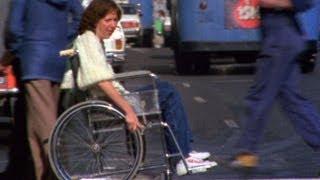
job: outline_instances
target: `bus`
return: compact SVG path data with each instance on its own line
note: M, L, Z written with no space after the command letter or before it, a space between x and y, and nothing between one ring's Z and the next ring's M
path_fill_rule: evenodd
M199 73L207 73L210 68L210 59L213 63L217 57L233 55L237 61L249 59L254 59L255 55L259 52L260 46L260 18L259 13L258 0L169 0L172 24L171 36L171 42L174 55L176 71L180 74ZM304 29L308 40L308 51L304 54L305 63L310 63L309 59L317 50L317 43L319 36L319 20L320 2L317 0L317 6L298 16L302 19Z

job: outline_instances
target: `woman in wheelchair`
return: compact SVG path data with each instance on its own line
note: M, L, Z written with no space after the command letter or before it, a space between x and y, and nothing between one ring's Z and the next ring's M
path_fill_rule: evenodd
M78 73L78 84L80 89L98 89L104 93L117 106L123 111L126 117L126 120L129 130L134 131L144 126L140 123L132 107L120 93L124 90L121 83L109 80L114 76L114 72L111 66L108 62L105 55L102 41L110 36L115 29L121 16L121 10L116 3L111 0L93 0L83 14L79 30L79 35L74 42L74 47L78 53L80 61L80 65ZM217 164L213 161L205 160L210 156L210 152L200 152L192 151L190 145L191 132L183 105L179 94L173 86L167 82L157 81L157 87L159 94L159 100L163 118L169 125L171 127L185 158L185 161L188 167L201 166L212 167ZM176 166L177 174L182 175L187 173L183 161L180 160ZM175 154L178 150L170 139L167 143L168 151Z

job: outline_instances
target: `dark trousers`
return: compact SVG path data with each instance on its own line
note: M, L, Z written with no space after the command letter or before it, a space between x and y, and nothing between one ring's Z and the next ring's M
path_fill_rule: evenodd
M247 109L243 133L240 139L239 148L243 151L255 152L257 149L257 145L261 139L268 118L268 114L275 100L279 101L282 108L293 124L295 129L303 138L307 144L316 149L320 148L320 117L316 109L307 99L302 96L298 85L301 74L300 71L298 59L298 55L304 50L304 43L302 36L296 28L289 25L281 24L278 26L265 29L266 36L264 40L263 48L260 57L257 62L257 70L254 82L248 93L248 95L245 100Z
M33 80L25 82L26 97L27 107L27 126L28 138L32 156L34 164L36 179L39 180L43 180L52 179L53 175L49 164L48 157L48 139L55 125L57 117L57 111L59 96L59 85L48 80Z

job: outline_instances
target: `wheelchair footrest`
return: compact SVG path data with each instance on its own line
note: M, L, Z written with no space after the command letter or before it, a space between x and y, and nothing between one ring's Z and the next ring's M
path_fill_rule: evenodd
M170 158L175 157L181 157L183 156L179 153L174 153L176 154L166 154L166 157Z
M213 167L209 165L207 166L200 166L196 167L188 168L189 173L193 174L205 172L210 168L211 168Z

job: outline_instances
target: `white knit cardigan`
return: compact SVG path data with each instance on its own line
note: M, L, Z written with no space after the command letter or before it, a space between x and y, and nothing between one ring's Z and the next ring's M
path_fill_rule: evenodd
M98 82L105 80L111 80L114 76L114 72L112 66L108 63L101 43L97 36L91 31L87 31L76 38L74 42L74 48L79 52L80 65L77 77L77 81L79 88L83 90L90 89L97 90L96 86ZM66 89L74 87L74 81L71 69L65 73L61 86L62 89ZM113 84L118 91L125 93L126 91L121 84L113 80Z

